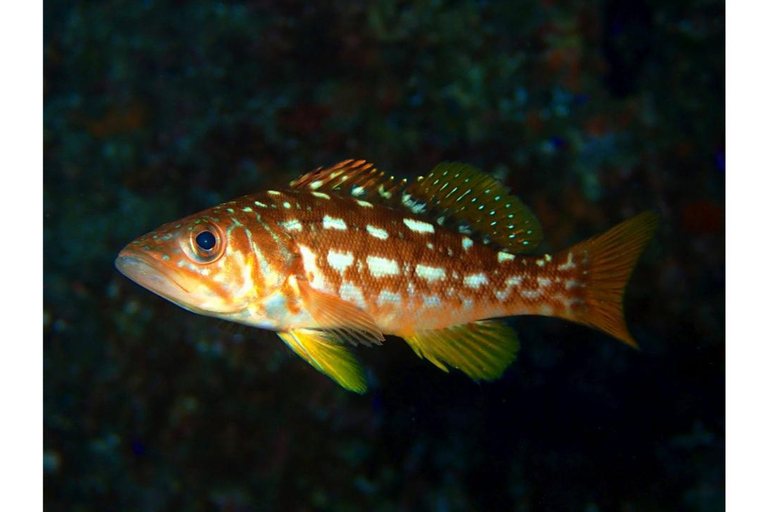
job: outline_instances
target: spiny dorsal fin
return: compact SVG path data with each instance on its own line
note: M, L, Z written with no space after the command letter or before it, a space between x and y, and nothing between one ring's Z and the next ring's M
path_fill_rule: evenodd
M426 206L427 213L439 219L443 217L461 225L465 224L474 232L486 237L501 248L515 254L531 252L537 247L543 238L541 226L532 212L515 196L509 195L505 187L493 177L482 172L470 165L458 163L440 163L427 176L418 178L406 191L407 200L412 203L421 202Z
M286 332L278 332L279 337L297 354L319 371L332 379L347 390L362 394L367 391L367 386L362 369L357 359L350 350L327 333L305 329L297 329Z
M315 191L345 195L388 203L393 202L400 194L407 180L398 180L377 169L372 163L362 160L345 160L327 168L321 167L303 175L290 183L291 187L299 189L309 189Z
M442 329L420 331L403 337L419 356L427 359L444 371L448 372L448 367L459 369L474 380L493 380L499 378L507 367L515 360L519 345L515 331L501 321L486 320Z

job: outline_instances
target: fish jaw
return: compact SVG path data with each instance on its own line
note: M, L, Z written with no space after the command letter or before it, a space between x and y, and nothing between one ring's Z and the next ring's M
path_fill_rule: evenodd
M202 315L222 317L240 312L248 306L228 300L215 290L209 287L196 273L187 272L180 268L175 268L164 261L156 258L150 253L137 250L127 246L118 255L115 261L116 268L125 276L141 286L185 309Z

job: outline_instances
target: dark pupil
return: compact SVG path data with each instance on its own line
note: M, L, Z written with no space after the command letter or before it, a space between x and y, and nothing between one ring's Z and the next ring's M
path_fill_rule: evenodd
M209 231L203 231L197 235L196 240L197 245L202 249L208 251L212 249L215 245L216 241L215 236Z

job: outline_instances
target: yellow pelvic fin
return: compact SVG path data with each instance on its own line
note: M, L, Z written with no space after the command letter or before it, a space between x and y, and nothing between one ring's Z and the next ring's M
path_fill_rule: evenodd
M384 336L370 315L352 303L312 288L306 280L297 280L298 286L304 306L320 327L325 330L332 330L341 339L354 345L361 344L367 345L380 344L384 340Z
M403 337L420 357L425 358L446 372L452 367L460 370L475 380L493 380L501 377L507 367L515 360L519 345L515 331L501 321L487 320L458 326L435 330L418 331L412 335Z
M436 218L442 218L461 227L469 227L481 241L489 241L512 253L527 253L533 251L543 239L543 233L537 218L519 198L508 193L507 188L492 176L483 172L468 164L456 163L440 163L426 176L418 178L405 192L411 195L410 201L424 202L427 213Z
M297 329L286 332L278 332L279 337L297 354L319 371L334 380L345 389L361 394L367 392L367 386L362 368L353 353L339 341L334 339L333 335L325 332L306 329Z

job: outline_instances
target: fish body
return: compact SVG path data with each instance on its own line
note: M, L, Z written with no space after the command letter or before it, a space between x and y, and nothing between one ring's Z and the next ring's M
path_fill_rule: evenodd
M519 345L513 329L495 318L530 314L559 317L598 328L629 344L636 345L624 323L622 305L624 288L639 255L654 231L656 216L646 212L602 235L554 255L529 255L542 239L541 228L531 212L494 179L464 164L440 164L428 175L411 184L387 176L367 162L350 160L303 175L288 188L248 195L162 226L130 243L116 259L117 268L130 279L190 311L251 326L273 330L302 358L349 390L365 392L366 386L361 367L347 345L382 343L385 334L402 337L419 354L443 369L457 368L477 380L497 379L514 359Z

